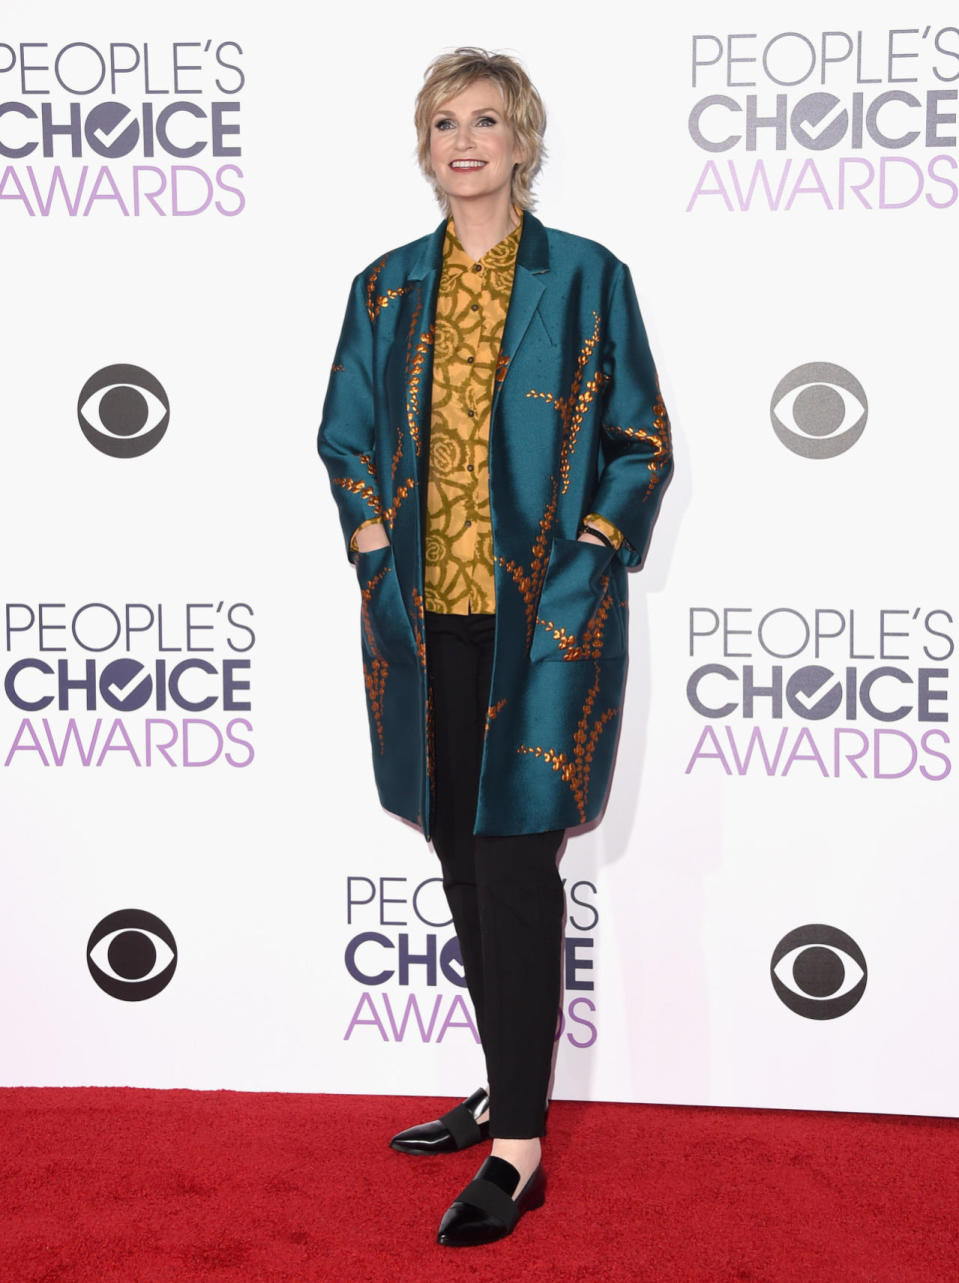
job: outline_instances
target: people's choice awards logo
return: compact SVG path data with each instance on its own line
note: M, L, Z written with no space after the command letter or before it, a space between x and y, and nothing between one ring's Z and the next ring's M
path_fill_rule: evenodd
M771 980L778 997L794 1013L816 1020L828 1020L847 1014L860 1000L866 988L867 972L865 956L856 942L841 930L824 924L809 924L791 931L777 944L771 959Z
M141 1001L156 996L170 983L177 965L177 947L171 931L159 918L143 910L125 909L110 914L99 922L92 932L87 945L87 961L91 976L99 987L110 996L126 1001Z
M770 408L772 426L779 440L791 451L807 458L826 459L835 457L851 448L860 438L866 425L868 408L865 391L857 378L841 366L825 362L813 362L794 368L782 378L773 393Z
M909 778L938 782L951 776L949 662L955 651L955 611L943 607L884 604L880 606L789 605L781 600L775 603L694 605L689 608L688 654L693 665L686 681L686 701L700 721L685 771L718 771L728 777L873 779L893 782Z
M959 27L918 23L915 28L888 28L879 21L857 24L857 30L777 30L775 25L750 33L717 30L692 33L689 61L691 101L687 124L697 172L686 212L759 213L820 212L861 217L868 211L897 213L913 207L926 212L953 208L958 200L955 118Z
M99 370L84 384L78 399L78 419L85 438L100 451L115 458L134 458L145 454L159 444L167 429L170 417L169 400L164 388L154 376L141 367L125 364L115 364Z
M0 217L59 218L192 218L209 213L233 218L245 208L241 107L246 78L241 45L230 39L129 41L128 34L99 31L93 39L47 42L39 30L14 43L0 43L0 79L4 98L0 107Z
M346 928L349 935L343 958L348 976L361 987L342 1039L366 1047L392 1042L442 1043L449 1037L478 1044L480 1039L467 993L462 954L439 877L427 878L414 885L405 877L362 876L354 872L346 878ZM555 1037L580 1050L595 1045L600 1030L594 963L600 919L596 886L587 880L564 883L567 900L567 927L564 945L564 997L558 1015Z

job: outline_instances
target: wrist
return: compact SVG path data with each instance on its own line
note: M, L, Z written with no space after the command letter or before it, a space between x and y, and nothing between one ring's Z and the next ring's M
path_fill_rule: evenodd
M363 553L387 546L389 541L385 526L382 521L375 520L366 523L355 531L351 541L351 548L354 552Z
M623 534L612 522L596 511L589 511L581 519L581 528L589 529L593 534L614 549L619 549L623 542Z
M611 539L602 531L590 525L584 523L581 527L580 532L580 538L584 535L592 536L592 541L594 540L612 549L614 545Z

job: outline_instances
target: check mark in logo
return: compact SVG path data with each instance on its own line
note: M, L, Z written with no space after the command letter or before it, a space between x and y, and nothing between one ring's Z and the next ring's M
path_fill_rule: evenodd
M136 121L126 107L118 103L106 103L95 109L91 116L90 140L100 153L107 156L123 154L135 140L138 127Z
M149 697L152 687L150 676L144 674L144 666L138 661L131 659L119 659L110 664L105 671L101 683L102 692L112 706L122 711L131 711L142 707Z
M831 95L810 95L812 101L807 100L805 107L808 114L805 119L793 118L793 128L810 147L823 150L839 139L845 127L845 109L841 102L832 99ZM817 118L813 118L817 104L821 105L823 109ZM832 131L837 137L825 137ZM841 124L842 128L833 129Z
M823 667L813 665L799 670L790 678L787 690L788 701L798 710L804 710L804 715L811 720L820 720L828 716L838 708L842 697L842 687L831 671Z

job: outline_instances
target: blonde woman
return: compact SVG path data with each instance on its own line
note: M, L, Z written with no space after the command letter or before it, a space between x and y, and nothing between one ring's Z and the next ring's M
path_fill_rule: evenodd
M599 244L544 227L532 213L531 186L543 158L544 108L524 69L511 57L463 47L432 62L415 105L420 162L446 215L435 232L380 257L355 279L331 376L318 440L361 589L363 658L375 776L382 805L420 826L438 855L486 1062L487 1084L442 1118L401 1131L390 1144L405 1153L442 1153L491 1140L491 1154L442 1217L437 1241L450 1247L486 1243L511 1233L523 1213L543 1204L545 1187L541 1144L559 1003L564 896L556 862L566 829L600 815L612 772L627 656L627 567L641 563L671 465L668 423L628 269Z

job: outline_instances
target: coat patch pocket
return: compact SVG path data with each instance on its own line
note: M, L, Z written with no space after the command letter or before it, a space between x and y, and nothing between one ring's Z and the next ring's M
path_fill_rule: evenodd
M410 624L403 605L401 591L397 580L392 545L357 554L356 571L361 593L361 627L364 652L373 658L389 661L407 661L414 658L414 643Z
M625 652L623 610L614 598L612 564L616 554L612 548L583 541L554 538L541 594L530 654L531 661L568 661L621 658Z

